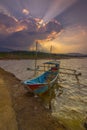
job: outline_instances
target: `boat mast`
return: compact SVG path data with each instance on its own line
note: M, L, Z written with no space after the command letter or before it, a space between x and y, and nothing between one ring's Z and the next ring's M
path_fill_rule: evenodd
M50 61L52 58L52 46L51 44L50 51Z
M35 74L36 76L36 72L37 70L36 71L37 67L37 51L38 41L36 41L36 50L35 61Z

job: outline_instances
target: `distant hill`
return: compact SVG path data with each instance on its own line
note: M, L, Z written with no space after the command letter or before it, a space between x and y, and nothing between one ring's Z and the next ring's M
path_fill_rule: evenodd
M15 50L13 50L8 48L0 47L0 52L10 52Z
M34 51L23 51L15 50L17 51L6 48L0 48L1 50L0 55L0 59L35 59L36 55L36 52ZM87 55L82 54L78 53L74 53L64 54L52 54L54 53L50 54L51 53L38 52L37 54L37 58L40 59L65 59L69 58L67 59L72 58L76 58L87 57Z
M87 54L77 53L69 53L66 55L73 56L79 56L77 57L83 56L87 56Z

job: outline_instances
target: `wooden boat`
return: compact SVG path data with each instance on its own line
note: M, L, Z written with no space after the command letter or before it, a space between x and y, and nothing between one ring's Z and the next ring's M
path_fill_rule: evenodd
M28 80L24 81L25 86L29 89L31 89L33 93L37 94L41 94L44 93L49 90L49 88L54 86L57 82L58 81L59 67L59 60L58 62L56 61L54 62L53 60L52 62L48 62L44 63L44 71L46 72L44 72L39 76L35 78ZM47 69L48 67L48 70L45 71L45 69Z

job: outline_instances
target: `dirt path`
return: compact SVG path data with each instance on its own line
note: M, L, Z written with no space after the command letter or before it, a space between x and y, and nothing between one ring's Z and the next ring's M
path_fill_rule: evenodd
M40 102L40 98L36 98L32 95L26 92L23 85L21 84L20 80L19 80L12 74L7 72L0 68L0 116L0 130L66 130L64 126L57 121L58 120L54 118L48 110L44 108L41 101Z

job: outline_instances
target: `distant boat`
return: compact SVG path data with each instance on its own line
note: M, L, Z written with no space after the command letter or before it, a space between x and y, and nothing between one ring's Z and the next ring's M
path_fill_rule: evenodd
M34 94L40 94L44 93L50 89L52 87L58 82L59 68L60 64L59 61L51 61L43 63L44 65L40 67L43 67L44 68L44 72L39 76L35 78L28 80L24 81L23 83L24 83L26 88L30 90L31 89ZM48 71L47 69L48 67Z

